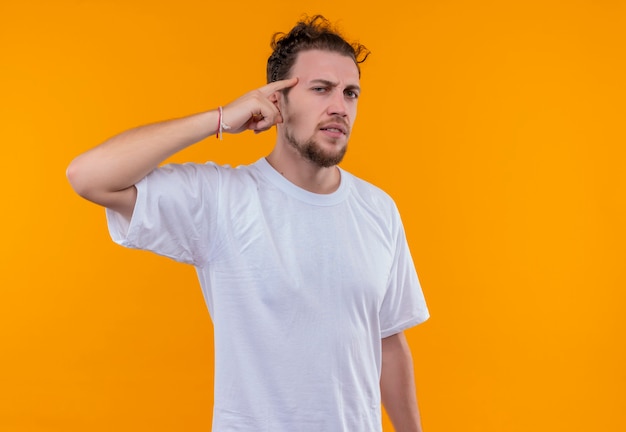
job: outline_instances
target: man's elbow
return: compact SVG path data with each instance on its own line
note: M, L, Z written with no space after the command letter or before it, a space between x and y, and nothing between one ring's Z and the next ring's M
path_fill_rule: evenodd
M72 161L68 166L66 170L66 176L72 188L78 195L87 200L106 207L111 198L111 193L104 188L104 183L100 179L101 175L96 167L85 162L80 155Z
M87 171L81 162L80 157L78 157L69 164L66 170L66 176L74 191L80 196L88 200L92 200L93 190L90 183Z

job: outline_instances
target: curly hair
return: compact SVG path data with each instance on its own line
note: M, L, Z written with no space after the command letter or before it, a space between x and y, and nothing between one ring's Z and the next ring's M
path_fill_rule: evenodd
M271 43L272 52L267 62L267 82L269 83L287 78L295 62L299 52L316 49L333 52L352 58L356 65L360 76L360 69L359 64L365 61L370 52L366 47L357 42L353 43L348 43L323 15L315 15L315 16L301 20L286 34L282 32L278 32L273 35Z

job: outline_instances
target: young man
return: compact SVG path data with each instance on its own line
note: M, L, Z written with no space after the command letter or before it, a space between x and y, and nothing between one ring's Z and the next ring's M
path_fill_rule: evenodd
M402 331L427 319L428 313L396 207L388 194L339 168L355 119L360 88L359 64L368 53L361 45L350 45L336 33L322 16L300 21L288 34L275 34L267 70L268 84L219 109L126 131L76 158L68 168L68 179L80 195L105 207L112 239L124 246L148 250L195 266L215 328L215 385L213 431L330 432L372 432L381 430L381 400L398 432L421 431L414 384L412 358ZM276 124L277 140L272 153L251 165L231 168L210 163L157 166L171 155L214 134L265 131Z

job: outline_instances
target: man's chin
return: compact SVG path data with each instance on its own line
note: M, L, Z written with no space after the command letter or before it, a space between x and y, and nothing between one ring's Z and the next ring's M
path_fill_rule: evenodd
M347 149L347 142L342 143L337 140L328 141L323 139L322 140L312 139L302 142L298 141L288 133L286 135L287 142L306 160L317 166L325 168L331 167L338 164L342 161Z
M331 167L339 164L343 159L345 155L347 150L347 146L345 146L340 149L333 151L322 151L319 147L315 148L311 147L304 149L303 155L306 159L320 167L325 168Z

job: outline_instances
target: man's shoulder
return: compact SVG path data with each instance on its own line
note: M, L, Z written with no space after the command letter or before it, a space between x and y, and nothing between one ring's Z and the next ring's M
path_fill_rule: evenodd
M370 197L384 202L389 205L395 205L393 199L389 193L388 193L380 187L348 171L342 170L343 173L349 177L354 189L357 193L367 197Z
M400 213L395 201L389 193L378 186L351 173L347 173L352 183L351 192L353 208L363 216L364 220L368 220L374 223L388 235L388 238L399 239L398 235L402 232L402 221Z
M235 167L229 164L223 164L212 161L208 161L203 163L196 162L172 163L168 163L157 168L154 172L159 172L166 174L184 176L192 175L205 176L211 176L213 175L222 176L245 177L256 171L255 164L249 164L239 165Z

